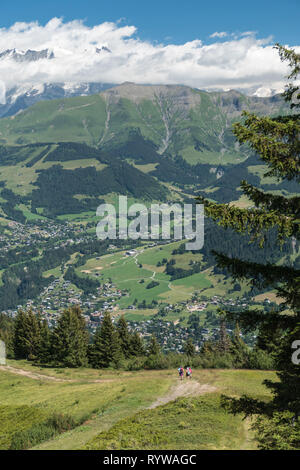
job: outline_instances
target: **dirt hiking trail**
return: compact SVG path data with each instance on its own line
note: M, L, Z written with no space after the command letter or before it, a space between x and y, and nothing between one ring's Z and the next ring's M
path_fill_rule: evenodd
M0 371L2 370L14 374L19 375L30 378L34 380L43 380L55 382L76 382L80 383L81 381L79 380L60 378L55 377L47 375L45 375L14 367L8 365L6 366L0 366ZM89 380L86 382L91 383L104 383L111 382L114 380L110 379L97 379L93 380Z
M208 384L201 384L195 380L191 381L184 380L173 385L167 395L160 397L148 407L151 409L174 400L179 397L184 397L202 395L206 393L211 393L217 390L217 388ZM80 380L52 377L54 376L45 375L7 365L5 366L0 366L0 370L36 380L43 380L55 382L81 382ZM88 383L103 383L114 382L114 379L97 379L93 380L83 380Z
M217 388L208 384L201 384L198 382L188 380L190 381L182 381L172 387L168 394L163 397L158 398L151 406L150 404L149 410L165 404L176 399L180 397L185 397L203 395L203 394L215 392Z
M0 366L0 370L27 377L36 380L48 380L58 382L70 382L71 380L66 379L62 379L51 376L44 375L13 367L8 365L6 366Z

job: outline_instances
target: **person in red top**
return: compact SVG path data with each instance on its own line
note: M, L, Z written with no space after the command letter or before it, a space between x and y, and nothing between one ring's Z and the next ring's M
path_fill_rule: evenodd
M188 366L186 369L186 375L187 379L191 379L192 377L192 371L191 367Z

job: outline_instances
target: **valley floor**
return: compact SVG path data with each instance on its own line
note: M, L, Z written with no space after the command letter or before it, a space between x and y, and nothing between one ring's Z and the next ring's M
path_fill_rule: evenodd
M195 370L191 381L179 382L176 370L148 371L118 371L87 369L56 369L36 367L25 361L9 361L8 366L0 367L0 449L9 449L13 435L17 432L28 429L37 422L44 422L54 411L70 415L83 424L35 447L41 449L184 449L254 449L256 445L248 422L243 421L241 416L233 416L226 413L220 406L220 394L239 396L245 393L263 399L268 399L268 392L262 384L263 379L275 379L275 372L246 370Z

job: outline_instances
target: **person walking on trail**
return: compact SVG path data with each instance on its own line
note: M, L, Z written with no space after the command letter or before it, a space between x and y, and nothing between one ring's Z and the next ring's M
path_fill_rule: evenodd
M183 380L184 376L184 370L182 366L181 365L178 369L179 376L180 380Z
M192 371L191 367L188 366L186 369L186 377L187 379L191 379L192 377Z

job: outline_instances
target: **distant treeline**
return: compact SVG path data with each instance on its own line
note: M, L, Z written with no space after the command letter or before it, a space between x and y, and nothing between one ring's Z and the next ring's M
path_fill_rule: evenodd
M18 359L25 359L41 365L56 367L84 367L122 369L130 370L147 369L160 369L177 368L181 365L202 368L237 368L270 369L274 368L273 355L276 348L276 343L284 332L278 331L271 333L262 327L259 333L256 346L252 349L246 345L241 337L239 326L237 324L232 336L228 335L224 318L220 312L219 331L219 339L205 342L201 350L197 352L191 337L183 343L182 352L163 353L154 333L146 344L138 333L129 330L126 320L121 316L117 322L113 323L110 314L106 312L100 325L93 336L89 338L84 317L79 307L75 306L65 309L58 319L55 327L50 329L46 321L31 311L20 311L14 321L3 314L0 315L0 338L6 342L8 357Z

